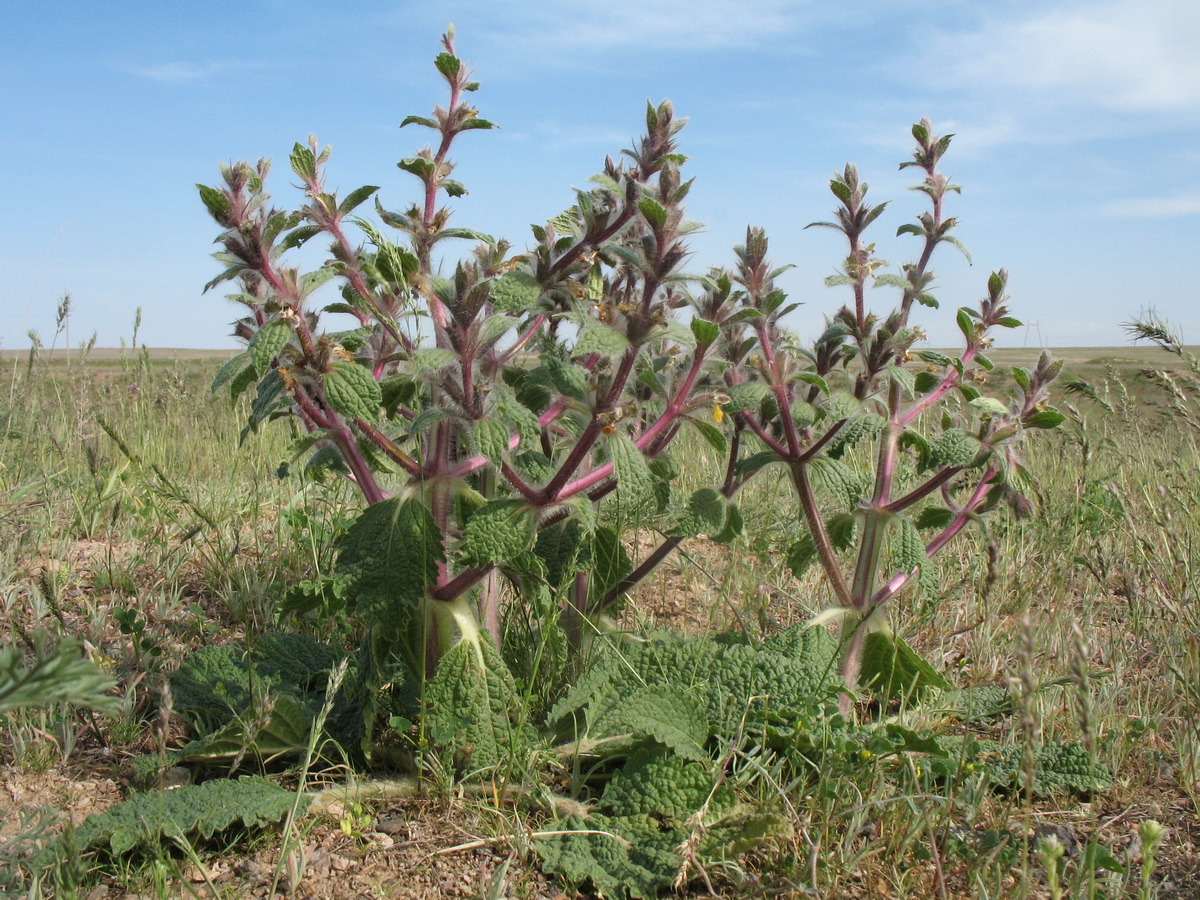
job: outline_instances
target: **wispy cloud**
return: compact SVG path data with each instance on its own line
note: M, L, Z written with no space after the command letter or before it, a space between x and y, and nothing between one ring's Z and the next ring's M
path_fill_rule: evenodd
M1148 198L1140 198L1116 202L1108 205L1105 210L1109 215L1121 217L1144 218L1170 218L1200 215L1200 191L1169 196Z
M989 16L971 31L942 33L938 48L940 57L949 61L952 81L960 81L997 92L1017 92L1026 100L1031 98L1054 107L1085 105L1125 112L1200 111L1200 4L1192 0L1114 0L1102 3L1074 1L1047 12L1042 5L1033 16L1014 20L1009 6L1003 19Z
M165 84L178 84L202 81L232 72L264 68L265 63L238 61L211 61L198 63L177 61L154 64L118 64L114 68L134 76Z

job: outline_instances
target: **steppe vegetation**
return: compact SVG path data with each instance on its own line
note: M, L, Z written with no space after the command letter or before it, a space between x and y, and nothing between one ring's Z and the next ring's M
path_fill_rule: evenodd
M421 896L690 895L868 897L1192 897L1200 888L1195 846L1200 757L1200 647L1194 566L1200 537L1195 362L1163 323L1145 319L1131 329L1160 347L1051 357L990 349L993 331L1015 326L1001 271L983 279L980 299L935 297L931 261L940 245L957 245L941 159L951 143L919 122L910 166L930 208L909 226L915 262L888 268L864 233L879 212L852 166L833 179L834 227L848 240L827 331L805 348L781 324L791 302L775 285L765 234L750 228L729 270L687 275L678 121L668 103L647 108L647 135L520 248L451 223L441 198L461 195L447 155L463 132L490 128L464 100L475 88L448 38L436 64L450 91L448 107L404 122L433 130L435 145L399 163L420 181L420 201L404 212L375 211L402 243L356 212L378 189L368 186L339 199L324 189L327 154L313 138L289 160L306 193L295 211L272 207L265 163L232 165L200 195L219 226L223 275L246 312L236 327L248 350L227 360L160 360L134 348L113 359L9 356L0 422L0 586L3 779L11 806L0 825L0 887L19 896ZM919 318L955 316L964 344L941 352L924 347ZM308 273L292 267L288 252L310 242L331 246L330 261ZM435 252L462 241L471 251L443 279ZM340 288L321 313L312 293Z

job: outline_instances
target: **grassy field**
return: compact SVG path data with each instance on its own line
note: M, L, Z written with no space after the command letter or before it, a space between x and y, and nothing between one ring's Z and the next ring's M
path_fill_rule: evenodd
M294 432L282 425L238 438L245 414L207 386L225 352L166 351L45 357L6 352L0 393L0 644L33 652L40 634L73 638L116 682L117 707L98 713L57 704L8 712L0 728L0 884L22 896L268 896L275 887L299 897L556 897L565 889L538 872L529 837L543 819L537 803L473 792L437 779L384 796L348 789L302 820L244 838L167 842L157 849L57 866L41 884L19 870L33 848L145 786L138 761L187 740L182 724L163 703L165 677L197 646L245 641L276 626L279 603L289 589L328 571L352 493L287 473ZM980 726L1011 747L1059 738L1086 742L1112 774L1112 788L1083 796L1039 798L931 781L910 755L911 779L896 779L897 759L863 757L802 787L775 783L767 769L746 781L785 821L776 838L741 863L687 882L687 891L733 897L1049 897L1054 892L1031 836L1054 833L1064 846L1063 897L1200 897L1200 638L1200 451L1194 430L1172 413L1162 387L1139 373L1174 361L1160 350L1132 348L1068 348L1063 380L1084 379L1100 402L1069 393L1069 422L1027 451L1037 505L1029 518L992 517L986 531L972 530L941 563L941 595L896 610L903 633L923 656L958 685L1026 684L1028 700L1017 712ZM764 634L818 614L830 599L815 572L798 581L782 560L797 527L793 507L778 502L780 486L763 477L742 497L747 532L732 545L690 542L637 591L622 623L626 628L675 627L702 634L743 627ZM345 768L304 771L272 769L284 785L315 791L353 783ZM1162 845L1147 859L1138 827L1150 819L1167 826ZM997 380L1008 365L1031 362L1036 351L994 352ZM688 445L684 472L708 465L704 447ZM931 713L901 710L896 721L917 729Z

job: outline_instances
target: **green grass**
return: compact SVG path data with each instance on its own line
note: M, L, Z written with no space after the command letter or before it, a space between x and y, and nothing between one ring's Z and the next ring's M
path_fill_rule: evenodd
M790 818L790 834L750 860L751 869L707 873L728 897L772 891L795 895L925 897L938 895L998 898L1046 895L1039 871L1022 846L1027 828L1064 824L1120 857L1129 845L1130 827L1147 818L1161 818L1171 829L1158 853L1157 878L1167 877L1185 897L1200 889L1193 873L1200 780L1200 448L1186 430L1144 410L1146 400L1166 408L1136 372L1168 361L1166 354L1142 349L1066 350L1067 376L1109 383L1112 413L1075 397L1078 414L1027 452L1037 487L1036 513L1021 521L1001 514L953 544L942 563L942 596L933 604L899 599L898 628L938 668L963 685L1024 681L1042 686L1020 715L995 727L997 739L1017 744L1049 737L1089 741L1115 774L1113 788L1089 804L1047 805L932 781L916 762L902 783L890 761L862 760L853 780L822 773L814 788L781 783L768 755L731 760L729 779ZM330 538L349 492L277 476L292 437L286 426L268 427L238 443L244 412L207 390L220 359L153 359L133 354L105 360L4 361L0 398L0 642L29 643L39 630L80 638L122 686L121 711L100 716L63 708L11 714L0 731L0 754L10 778L30 778L66 761L83 765L98 746L117 756L145 752L168 738L158 714L162 680L189 647L237 639L269 626L283 591L329 566ZM629 616L702 631L738 627L767 630L813 616L831 601L816 572L797 581L781 561L798 525L788 485L765 473L739 498L748 530L731 548L693 541L636 592ZM1073 859L1064 872L1072 896L1134 896L1140 886L1137 864L1125 875L1106 874ZM521 823L529 811L479 803L499 840L528 849ZM678 453L686 473L715 464L704 446L687 443ZM998 370L1034 359L1015 350L993 353ZM133 871L127 884L144 886L162 874ZM918 725L919 709L897 713Z

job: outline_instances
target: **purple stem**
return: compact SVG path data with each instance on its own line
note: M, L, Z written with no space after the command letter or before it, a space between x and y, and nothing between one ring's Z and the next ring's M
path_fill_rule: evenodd
M963 508L959 510L951 524L939 535L926 545L926 555L932 557L938 552L963 529L968 522L974 510L983 500L992 479L999 473L999 468L991 467L987 471L975 489L971 497Z

